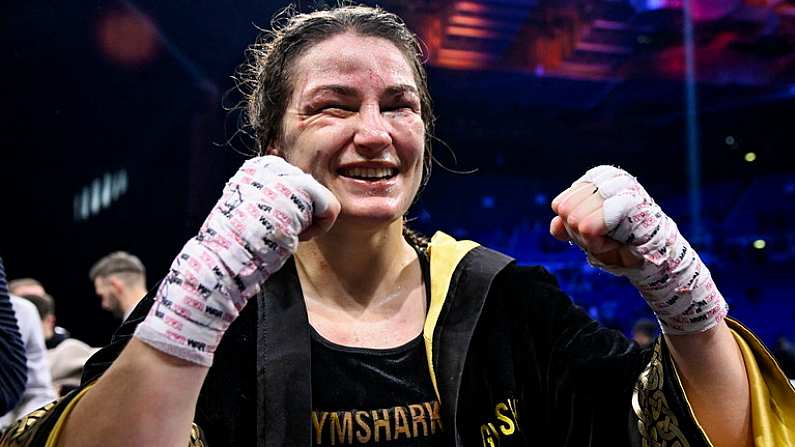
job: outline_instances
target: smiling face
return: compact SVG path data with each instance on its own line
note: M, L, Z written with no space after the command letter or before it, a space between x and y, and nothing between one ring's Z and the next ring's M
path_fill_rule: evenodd
M420 185L423 169L424 125L421 115L420 100L412 69L397 46L385 39L344 32L310 47L295 62L291 71L293 90L282 124L283 137L268 151L282 156L311 175L334 193L343 207L338 222L355 221L359 222L386 223L401 218L408 209Z

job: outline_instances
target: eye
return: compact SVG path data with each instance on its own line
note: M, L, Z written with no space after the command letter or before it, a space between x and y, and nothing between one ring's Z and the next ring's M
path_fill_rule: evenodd
M418 107L414 104L410 102L400 102L398 103L392 104L382 107L382 111L385 113L392 112L418 112Z
M322 114L329 115L335 117L347 117L353 114L357 111L356 108L350 105L339 103L331 103L327 104L324 104L314 109L314 113L318 114Z
M353 112L355 111L353 107L343 104L327 104L329 105L324 105L319 108L321 111L332 110L339 110L349 112Z

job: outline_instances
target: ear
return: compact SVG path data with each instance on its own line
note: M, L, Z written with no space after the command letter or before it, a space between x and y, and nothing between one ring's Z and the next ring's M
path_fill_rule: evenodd
M108 281L111 287L117 296L118 296L122 293L125 288L125 286L123 282L118 277L114 276L109 276Z
M51 314L49 315L48 315L44 318L44 322L49 325L54 326L55 326L56 322L56 318L55 315Z

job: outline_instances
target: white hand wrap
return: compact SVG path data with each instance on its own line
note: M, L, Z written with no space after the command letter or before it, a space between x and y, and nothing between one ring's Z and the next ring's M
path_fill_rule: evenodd
M205 366L212 365L213 354L226 330L250 298L258 293L263 282L273 273L280 269L297 247L299 234L310 226L313 215L324 214L333 199L331 193L308 174L278 157L266 156L247 160L225 186L223 194L203 224L198 235L188 241L171 265L169 274L161 283L154 298L154 303L147 317L137 328L134 336L160 351Z
M591 169L573 184L588 182L593 184L604 201L603 210L609 237L627 246L636 254L646 260L639 269L610 267L588 254L589 264L614 274L627 277L651 306L660 321L663 334L686 334L706 331L720 322L727 315L728 305L716 287L709 271L698 255L681 235L672 219L665 215L635 178L625 171L611 166L599 166Z

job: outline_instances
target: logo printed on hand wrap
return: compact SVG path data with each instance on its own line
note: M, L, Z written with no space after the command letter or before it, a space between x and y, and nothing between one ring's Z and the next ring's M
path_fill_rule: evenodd
M221 197L204 222L197 236L189 240L175 259L167 276L156 292L150 315L138 326L135 336L164 352L200 364L209 366L221 337L249 299L258 293L263 282L273 273L278 270L297 247L299 234L310 226L315 205L312 198L320 201L320 209L325 210L333 198L329 192L307 174L278 157L266 156L247 160L225 186Z
M717 324L727 314L728 306L716 287L709 271L679 232L677 226L657 205L634 177L622 170L611 166L600 166L590 170L572 185L591 183L603 199L604 220L608 228L608 236L624 243L630 250L645 260L640 269L612 267L604 264L588 253L588 262L603 270L629 278L658 316L665 334L683 334L705 331Z

